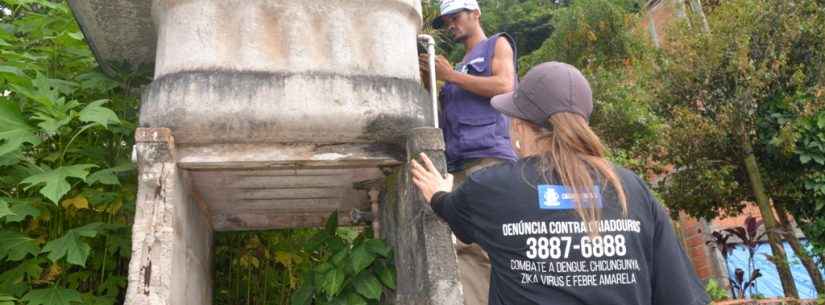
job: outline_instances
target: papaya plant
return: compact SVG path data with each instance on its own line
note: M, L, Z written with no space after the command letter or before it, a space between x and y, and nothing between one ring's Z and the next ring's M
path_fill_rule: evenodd
M55 305L84 304L116 304L123 301L131 242L129 226L134 211L135 169L129 160L136 117L137 99L134 92L147 79L139 73L125 72L114 78L107 77L100 72L79 28L65 3L45 0L2 0L0 7L0 304Z

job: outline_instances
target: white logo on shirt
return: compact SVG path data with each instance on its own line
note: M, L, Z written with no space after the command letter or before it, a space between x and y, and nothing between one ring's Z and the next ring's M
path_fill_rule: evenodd
M555 207L560 205L561 204L560 200L559 200L561 196L557 193L555 189L551 188L549 188L545 194L544 199L543 197L544 205L544 206L551 207Z

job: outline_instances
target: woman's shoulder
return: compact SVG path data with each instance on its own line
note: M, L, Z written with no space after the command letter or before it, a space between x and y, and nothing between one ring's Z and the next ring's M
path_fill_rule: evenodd
M632 171L621 166L614 164L615 172L619 178L629 202L651 213L655 213L657 209L663 208L654 196L648 184L643 178Z
M615 173L626 188L629 186L636 188L644 189L648 188L646 183L643 178L642 178L634 172L620 165L614 163L612 164Z
M503 182L511 180L515 171L522 166L518 166L524 162L521 160L516 161L508 160L503 160L502 162L479 170L474 172L468 176L468 180L481 185L499 185Z

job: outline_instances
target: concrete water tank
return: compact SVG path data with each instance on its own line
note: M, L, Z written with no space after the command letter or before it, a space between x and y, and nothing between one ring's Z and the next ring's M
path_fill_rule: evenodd
M394 135L385 133L386 128L406 129L431 123L430 106L420 87L415 37L421 24L420 3L414 0L328 0L320 1L222 0L202 0L182 1L161 0L153 2L153 16L157 29L157 48L153 81L143 100L140 113L140 127L169 127L174 133L178 144L283 142L288 143L381 143L398 139Z
M381 207L382 234L396 251L399 283L391 303L461 305L461 292L449 230L424 204L405 173L408 154L429 153L440 169L445 167L440 129L416 127L433 125L431 104L419 83L416 35L422 20L419 0L69 0L70 6L102 70L111 76L122 70L150 70L153 80L142 93L139 128L135 132L135 160L139 171L131 257L125 305L212 304L213 231L265 229L319 226L332 211L338 211L341 225L351 223L351 210L375 211L377 185L388 185ZM388 172L395 172L398 178L382 180Z
M215 230L314 226L335 209L344 212L365 207L365 196L353 196L352 183L381 177L380 167L399 165L404 158L404 135L413 127L433 125L432 106L419 82L416 36L422 22L420 1L412 0L95 0L73 0L69 2L103 70L111 73L115 67L151 67L154 79L146 88L141 99L139 128L167 129L174 140L176 165L187 171L192 190L209 210Z

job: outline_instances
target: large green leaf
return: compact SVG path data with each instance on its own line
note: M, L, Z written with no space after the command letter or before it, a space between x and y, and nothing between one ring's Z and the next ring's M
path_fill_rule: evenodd
M97 183L109 185L119 185L120 182L117 176L118 173L130 171L134 169L134 164L129 163L110 168L97 171L88 176L86 183L90 185Z
M100 229L101 223L92 223L81 227L69 230L60 238L48 242L42 250L42 253L49 253L48 258L54 263L65 256L68 263L85 267L85 263L90 253L91 249L88 243L84 242L80 237L95 237Z
M374 253L386 258L391 254L391 248L386 245L384 241L376 239L369 239L364 242L364 247L372 253Z
M116 124L120 123L116 113L110 109L102 106L108 100L98 100L93 102L92 102L82 109L80 113L80 120L84 122L92 123L96 123L104 127L106 127L111 124Z
M26 123L25 118L21 112L17 108L17 106L11 103L0 102L0 155L4 155L11 152L18 150L24 143L28 143L34 145L41 143L41 139L34 134L34 129Z
M9 207L9 202L4 198L0 197L0 218L2 218L8 216L16 216L16 212L15 214Z
M348 293L347 294L347 300L346 304L351 305L367 305L368 303L359 295L356 293L350 292Z
M323 277L320 284L323 291L329 296L334 296L338 294L341 290L345 279L345 273L343 269L337 268L331 268Z
M30 216L34 218L39 217L41 212L38 208L34 206L32 202L28 201L17 201L12 203L10 209L14 214L6 217L6 223L18 222L23 221Z
M53 288L38 289L32 290L20 299L28 305L66 305L79 304L83 303L81 295L77 290L52 287Z
M21 233L12 231L0 231L0 260L6 258L11 261L19 261L26 257L29 254L36 256L39 251L38 245L35 240Z
M39 127L48 135L54 135L59 133L61 127L68 125L72 120L74 116L67 112L65 113L61 113L57 116L53 116L44 112L38 112L32 117L37 120L41 122L36 125Z
M396 289L396 271L392 266L385 263L380 263L382 264L378 264L376 272L379 280L387 287L391 289Z
M358 275L353 281L353 285L357 292L366 298L376 300L380 299L383 289L382 285L376 277L370 273L365 272Z
M369 266L375 259L375 254L369 252L364 245L356 246L352 251L351 258L351 266L355 274L357 274Z
M46 171L42 173L31 176L23 180L22 183L30 185L26 189L43 184L45 185L40 189L40 193L57 205L63 196L72 188L66 179L70 177L78 178L84 181L90 169L96 166L91 164L77 164L79 165L66 166Z
M341 266L342 264L348 256L349 252L347 249L344 249L335 254L330 260L335 266Z

